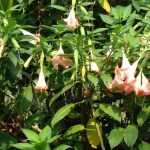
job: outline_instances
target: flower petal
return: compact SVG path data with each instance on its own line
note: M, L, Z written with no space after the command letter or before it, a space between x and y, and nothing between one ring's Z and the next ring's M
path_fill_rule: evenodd
M48 85L47 87L46 83L43 71L42 72L42 68L39 75L38 83L37 81L35 88L35 91L40 92L46 92L48 89Z
M63 19L66 24L66 25L68 28L69 29L73 31L77 28L78 28L79 24L79 23L76 17L75 16L75 12L73 7L70 11L70 12L67 18Z

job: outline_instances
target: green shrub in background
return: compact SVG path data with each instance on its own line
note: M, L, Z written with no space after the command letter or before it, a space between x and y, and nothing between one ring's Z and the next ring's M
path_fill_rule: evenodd
M0 150L12 150L16 149L27 150L65 150L70 149L79 150L98 149L107 150L111 149L124 150L129 149L150 150L150 104L149 100L150 92L150 70L150 4L149 0L124 0L120 1L116 0L45 0L0 0L0 86Z

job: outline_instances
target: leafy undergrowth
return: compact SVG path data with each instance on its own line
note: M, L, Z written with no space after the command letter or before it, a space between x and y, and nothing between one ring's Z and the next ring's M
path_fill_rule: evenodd
M150 150L150 103L149 99L150 93L150 34L150 0L52 0L0 0L0 104L0 150L71 150L91 150L95 149L108 150L112 149L121 150Z

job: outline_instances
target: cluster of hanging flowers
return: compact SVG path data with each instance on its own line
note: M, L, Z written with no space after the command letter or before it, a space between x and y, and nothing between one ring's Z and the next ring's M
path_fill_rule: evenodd
M112 92L115 92L129 94L132 92L136 92L134 93L138 96L146 96L150 95L150 83L148 79L145 76L141 70L137 76L136 77L136 71L139 60L139 59L132 64L130 64L125 54L123 53L122 63L121 67L116 66L115 71L114 70L115 75L113 80L109 86L108 85L108 89Z

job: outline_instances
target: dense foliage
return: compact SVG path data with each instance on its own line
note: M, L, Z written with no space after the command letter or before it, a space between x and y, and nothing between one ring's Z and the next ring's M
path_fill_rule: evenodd
M150 0L46 0L0 0L0 104L0 150L14 150L18 149L25 150L65 150L69 149L78 150L98 149L107 150L113 149L122 150L150 150L150 83L148 79L150 75Z

